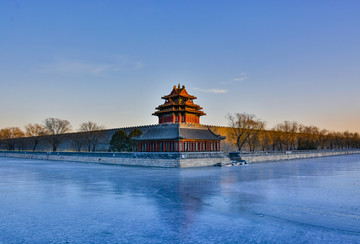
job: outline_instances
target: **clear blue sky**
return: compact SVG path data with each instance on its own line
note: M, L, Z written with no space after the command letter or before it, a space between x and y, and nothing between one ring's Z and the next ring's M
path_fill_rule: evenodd
M69 120L76 130L83 121L92 120L109 128L157 123L157 118L151 115L162 102L160 97L169 93L174 84L180 83L185 85L189 93L199 97L196 101L207 114L200 121L205 124L226 125L225 114L246 111L268 122L268 129L283 120L297 121L301 123L339 131L347 130L360 132L360 1L343 0L279 1L114 1L28 1L0 0L0 83L1 87L0 106L0 128L11 126L23 127L26 123L41 123L46 117L56 117Z

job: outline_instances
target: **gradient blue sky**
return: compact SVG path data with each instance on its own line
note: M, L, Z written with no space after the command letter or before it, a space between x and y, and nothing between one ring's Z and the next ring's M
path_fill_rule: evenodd
M360 132L360 1L341 0L281 1L119 1L30 1L0 0L0 83L1 87L0 106L0 128L11 126L23 127L26 123L41 123L46 117L56 117L69 120L76 130L83 121L91 120L110 128L157 123L157 118L151 115L162 102L160 97L169 93L174 84L183 83L189 92L198 97L196 101L208 115L201 118L203 124L227 125L225 117L226 113L249 112L268 122L267 128L285 120L296 121L308 125L314 125L331 130Z

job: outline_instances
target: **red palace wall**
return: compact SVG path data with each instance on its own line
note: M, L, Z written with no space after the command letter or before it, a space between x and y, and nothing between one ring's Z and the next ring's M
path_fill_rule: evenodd
M140 152L195 152L216 151L220 151L220 141L165 141L139 141L137 145L137 151Z
M194 123L198 124L200 123L200 119L199 116L194 115L190 114L187 114L183 116L179 114L180 115L168 115L159 117L159 124L166 123L176 123L180 122L185 123Z

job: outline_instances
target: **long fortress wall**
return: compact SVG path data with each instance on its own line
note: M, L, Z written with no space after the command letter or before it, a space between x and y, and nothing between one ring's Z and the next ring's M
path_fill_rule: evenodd
M100 152L108 152L110 147L110 141L114 133L119 130L123 130L128 133L136 128L140 130L144 133L151 127L160 126L166 126L166 124L149 125L129 127L117 128L101 130L98 144L95 151ZM193 127L203 127L210 128L213 132L222 136L226 137L226 139L221 141L221 151L227 152L236 150L229 138L229 127L215 126L210 125L194 124L189 123L188 126ZM76 138L83 136L85 136L87 132L77 132L73 133L67 133L62 135L62 141L58 147L56 151L77 151L75 143ZM34 138L30 137L26 137L22 138L9 139L14 141L15 151L24 150L31 151L34 146ZM51 151L52 149L51 145L48 141L48 136L39 136L39 143L36 147L36 151ZM0 140L0 150L7 150L7 145ZM81 151L87 151L86 145L82 145Z

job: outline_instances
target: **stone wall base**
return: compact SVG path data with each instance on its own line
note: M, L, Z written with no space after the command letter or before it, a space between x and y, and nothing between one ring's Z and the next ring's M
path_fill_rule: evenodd
M258 155L241 155L241 158L245 160L249 163L263 162L272 161L288 160L297 159L314 158L318 157L335 156L339 155L356 154L360 154L360 150L345 150L341 151L325 151L313 152L299 153L295 153L285 154L287 153L280 154Z
M43 153L21 152L1 152L0 156L7 157L11 157L31 159L67 161L84 162L95 163L112 164L134 166L161 167L175 167L179 168L212 166L230 160L220 152L215 153L211 152L199 153L171 153L167 154L163 153L159 154L143 153L99 153L95 154L87 153L63 153L65 152L57 153Z

